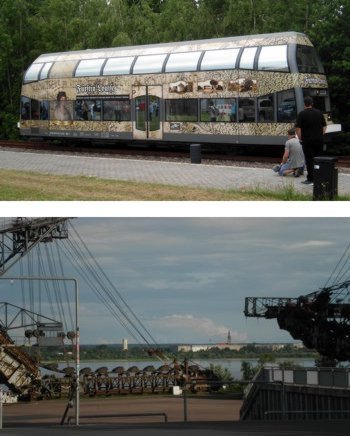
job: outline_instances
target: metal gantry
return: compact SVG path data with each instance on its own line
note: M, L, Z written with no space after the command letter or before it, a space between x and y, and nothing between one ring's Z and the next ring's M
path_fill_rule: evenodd
M307 348L317 350L321 356L329 361L350 361L350 280L342 282L296 298L276 297L246 297L244 315L250 317L276 319L280 328L289 332L294 339L301 340Z
M68 218L13 218L3 223L0 227L0 276L4 274L21 258L25 255L40 242L49 242L55 239L64 239L68 237L67 222Z

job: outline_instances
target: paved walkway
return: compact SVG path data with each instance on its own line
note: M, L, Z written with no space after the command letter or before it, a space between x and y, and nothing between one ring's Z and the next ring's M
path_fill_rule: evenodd
M179 163L169 162L111 158L105 157L91 157L60 154L52 154L33 152L24 152L0 150L0 168L49 174L76 176L84 176L127 181L135 181L182 186L240 190L257 189L281 190L292 185L297 192L308 193L314 192L312 186L305 186L300 182L305 178L280 177L270 169L245 167L225 166L206 164ZM350 173L338 173L338 195L350 195Z
M5 405L3 409L3 427L0 431L1 436L40 436L83 435L100 436L106 434L110 435L133 436L220 436L228 435L249 436L349 436L349 420L316 420L300 421L296 420L266 421L238 421L241 401L237 400L212 397L188 397L187 402L188 413L186 422L184 422L184 402L183 397L159 396L137 396L123 398L117 397L80 399L80 425L76 426L73 421L71 425L58 425L61 421L66 405L66 400L47 400ZM162 412L167 413L168 423L160 416L120 417L112 418L112 414L135 413L147 413ZM71 408L68 416L75 416L75 409Z

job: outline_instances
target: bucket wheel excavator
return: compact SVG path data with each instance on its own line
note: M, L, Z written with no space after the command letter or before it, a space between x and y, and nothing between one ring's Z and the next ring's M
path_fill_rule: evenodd
M350 360L350 280L342 282L296 298L258 297L246 297L244 313L246 317L250 317L270 319L276 319L279 327L289 332L294 339L301 340L306 348L315 350L320 354L322 366L334 366L339 362Z

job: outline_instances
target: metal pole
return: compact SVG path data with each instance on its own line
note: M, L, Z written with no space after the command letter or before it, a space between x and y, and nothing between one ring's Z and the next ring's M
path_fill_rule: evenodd
M1 388L0 389L0 429L4 428L3 427L3 392Z
M78 303L79 305L78 296L78 284L77 280L73 279L74 280L75 290L75 301L76 307L75 306L76 329L76 385L75 400L76 398L75 405L75 410L76 426L79 426L79 421L80 399L79 384L80 362L80 338L78 318Z
M184 359L185 371L185 380L183 392L184 408L184 422L187 422L188 417L187 408L187 391L188 373L188 362L187 358Z
M76 345L76 376L75 399L75 416L76 426L80 425L79 424L79 411L80 407L79 396L79 385L80 349L79 328L78 307L79 303L78 292L78 283L75 278L55 277L41 277L23 276L18 277L0 277L1 280L23 280L42 281L46 280L55 281L73 281L74 285L75 295L75 311ZM2 419L2 412L1 417Z

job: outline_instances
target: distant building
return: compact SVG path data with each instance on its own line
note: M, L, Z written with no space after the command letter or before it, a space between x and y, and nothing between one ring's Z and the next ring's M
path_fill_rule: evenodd
M124 338L122 341L122 347L123 351L127 351L128 349L128 340Z
M236 344L228 343L206 344L190 344L178 345L178 351L187 352L196 352L209 350L215 348L222 350L225 349L239 351L243 348L249 346L253 346L257 348L268 348L272 351L280 350L286 347L290 347L291 346L296 349L303 348L303 344L298 342L299 343L242 343Z
M225 349L227 348L231 350L239 351L242 348L246 346L246 344L235 344L220 343L216 344L201 344L183 345L179 345L178 347L178 351L188 352L191 351L193 352L204 351L215 348L221 349Z

